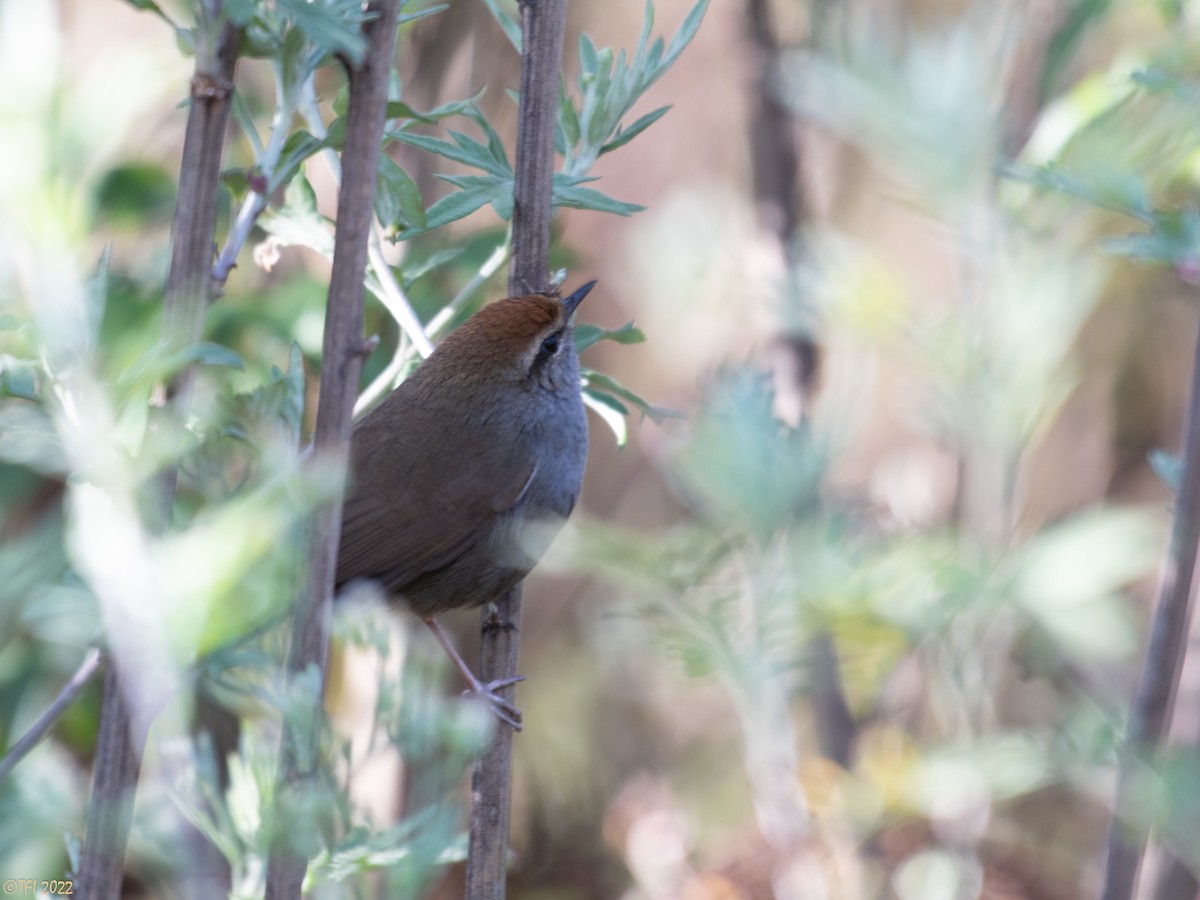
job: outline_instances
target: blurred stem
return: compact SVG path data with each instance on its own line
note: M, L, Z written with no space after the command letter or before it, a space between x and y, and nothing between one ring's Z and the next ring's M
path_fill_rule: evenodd
M312 454L344 467L349 454L353 410L365 347L363 336L363 283L374 216L374 199L390 75L396 39L397 0L371 0L363 30L368 47L361 63L349 67L349 100L343 156L345 163L338 198L338 219L325 326L318 412ZM285 719L280 754L266 886L266 900L295 900L299 897L308 862L294 838L305 839L302 829L277 827L291 821L289 810L299 808L318 773L320 716L319 711L302 722L292 717ZM311 549L306 590L297 601L288 671L290 681L315 668L320 686L325 684L329 638L328 632L342 512L341 498L316 510L311 524ZM313 699L319 703L323 690Z
M566 20L566 0L522 0L522 52L512 227L512 253L508 294L516 296L549 290L549 260L552 184L557 103ZM466 893L467 900L501 900L505 897L513 730L498 726L472 774L472 799ZM520 647L521 588L520 584L483 613L481 622L480 673L484 683L517 675ZM505 688L506 699L513 699L513 687Z
M67 683L56 698L34 724L19 740L15 742L0 762L0 785L8 778L14 768L27 753L35 747L100 669L100 650L93 648L87 655L77 671Z
M1135 825L1138 815L1137 801L1147 767L1155 763L1170 723L1172 707L1183 664L1191 614L1191 596L1200 532L1200 333L1198 329L1182 448L1183 472L1175 498L1174 517L1167 559L1119 764L1113 814L1108 836L1106 867L1100 897L1104 900L1130 900L1134 893L1147 835Z
M782 335L775 341L776 395L777 411L795 413L788 425L798 426L806 414L818 374L820 354L810 317L805 315L796 273L804 262L805 249L798 231L808 218L801 180L801 150L795 134L796 124L788 107L781 101L777 86L780 51L773 24L768 0L746 0L745 10L749 51L755 75L749 132L755 200L761 226L774 238L786 269L785 298L790 321L784 324L792 333ZM850 765L857 728L843 693L836 645L830 633L815 633L804 648L812 676L810 694L821 753L846 769ZM820 3L813 2L814 39L822 15Z
M229 118L240 33L223 14L223 0L205 0L198 5L198 49L180 173L180 183L172 230L171 258L164 298L164 333L167 340L178 347L199 341L211 292L210 265L215 228L221 157ZM148 723L144 714L135 716L122 681L136 671L140 660L117 658L106 669L92 791L78 875L79 894L88 900L109 900L119 895L137 784ZM169 525L177 474L174 470L165 472L159 482L162 525ZM177 405L187 404L192 374L186 369L171 387Z

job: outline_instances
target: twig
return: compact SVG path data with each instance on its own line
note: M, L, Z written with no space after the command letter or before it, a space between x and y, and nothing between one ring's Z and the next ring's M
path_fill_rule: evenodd
M549 289L549 251L556 109L566 17L566 0L521 0L523 42L512 227L512 257L508 293L515 295L543 292ZM512 729L495 728L491 742L473 769L466 900L500 900L504 897L510 796ZM486 682L516 676L520 645L521 590L519 586L483 614L480 655L481 679Z
M1105 874L1100 896L1104 900L1128 900L1133 896L1147 836L1135 823L1139 775L1158 753L1168 729L1174 697L1184 659L1191 612L1191 596L1200 532L1200 335L1198 331L1191 380L1182 451L1184 468L1175 500L1174 518L1166 565L1119 766L1113 816L1108 836Z
M28 731L12 745L8 752L0 761L0 784L5 781L19 762L45 735L73 702L89 681L93 678L100 668L100 650L93 648L87 655L77 671L66 684L56 698Z
M179 193L172 229L172 251L164 302L164 336L177 345L199 340L211 288L210 265L215 228L221 155L228 123L240 32L222 14L224 0L204 0L199 6L198 44L181 168ZM119 894L147 723L141 715L135 719L122 686L122 664L131 669L138 661L121 659L106 669L91 799L87 812L86 835L77 876L77 893L86 900L110 900ZM167 523L178 473L168 470L160 481L161 513ZM191 370L183 371L171 390L179 403L185 403L191 385Z
M374 193L380 153L389 79L396 38L397 0L372 0L362 31L369 47L360 65L349 67L349 102L344 149L344 174L339 191L336 238L327 308L319 404L312 455L343 464L348 458L354 404L362 365L363 327L363 282L372 227ZM327 665L328 629L341 521L341 498L317 510L313 517L307 589L297 604L288 668L291 679L315 666L323 685ZM318 716L311 716L307 723L285 720L275 801L277 818L299 791L311 785L318 759ZM299 897L308 861L290 840L273 840L269 855L266 889L266 900L294 900Z

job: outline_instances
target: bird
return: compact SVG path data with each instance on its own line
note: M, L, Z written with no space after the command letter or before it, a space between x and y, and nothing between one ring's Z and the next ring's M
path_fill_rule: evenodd
M448 335L413 373L355 425L351 440L348 495L344 504L336 573L338 588L360 579L378 583L392 605L408 610L428 626L474 694L501 720L519 732L522 712L497 692L524 677L482 683L465 663L436 619L442 612L492 603L528 575L574 508L581 489L589 434L581 394L579 363L572 335L572 314L597 282L590 281L563 299L553 293L511 297L488 304Z

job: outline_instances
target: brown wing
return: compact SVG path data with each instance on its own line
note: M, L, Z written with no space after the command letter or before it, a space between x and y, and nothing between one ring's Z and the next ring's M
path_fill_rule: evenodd
M490 441L477 434L419 433L406 428L384 427L385 417L367 417L355 431L351 457L352 484L344 510L337 571L339 585L358 577L376 579L391 593L402 589L417 577L447 565L478 541L496 515L512 507L531 483L535 467L532 457L514 442ZM430 447L444 448L432 453Z

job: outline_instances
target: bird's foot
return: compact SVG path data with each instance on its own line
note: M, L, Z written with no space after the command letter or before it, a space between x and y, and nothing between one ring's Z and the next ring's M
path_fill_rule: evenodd
M525 676L514 676L516 677L495 680L485 684L476 679L472 679L469 689L463 693L477 697L500 720L519 733L522 729L522 712L515 704L501 696L498 691L525 680Z

